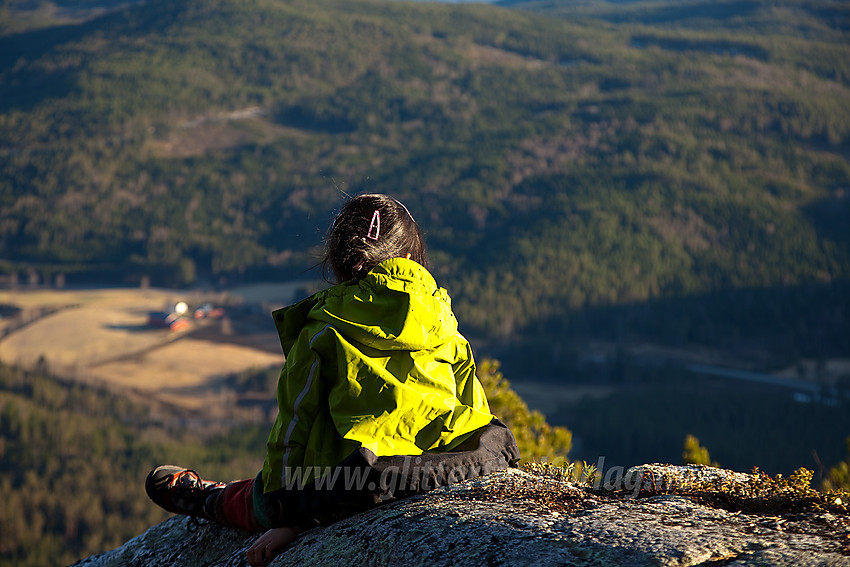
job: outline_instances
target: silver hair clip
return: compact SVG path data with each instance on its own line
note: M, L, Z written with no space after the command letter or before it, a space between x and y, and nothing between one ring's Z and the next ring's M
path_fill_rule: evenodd
M373 240L378 240L380 231L380 215L379 210L376 209L373 214L371 222L366 236Z

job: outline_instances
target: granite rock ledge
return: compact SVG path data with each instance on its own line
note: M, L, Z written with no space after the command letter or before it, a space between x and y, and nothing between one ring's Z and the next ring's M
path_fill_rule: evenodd
M796 519L733 512L700 504L686 497L666 494L637 498L607 496L552 477L513 469L382 506L331 525L306 532L271 565L337 566L429 564L434 567L454 565L602 565L661 566L804 566L825 565L850 567L848 518L824 513L805 514ZM244 553L258 535L212 525L193 528L184 517L175 517L155 526L118 548L77 562L76 567L162 566L175 567L241 567L247 565ZM646 478L646 472L671 476L695 474L695 468L663 465L647 465L628 470L625 478ZM721 475L732 483L748 476L719 469L697 470L696 474Z

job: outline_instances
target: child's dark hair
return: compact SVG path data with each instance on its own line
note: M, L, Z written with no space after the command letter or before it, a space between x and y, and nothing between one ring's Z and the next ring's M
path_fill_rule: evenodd
M338 283L361 279L380 262L393 257L404 257L409 253L411 259L427 268L426 250L419 227L405 206L396 199L380 194L364 194L352 198L344 204L329 230L326 240L323 262L323 274L329 266Z

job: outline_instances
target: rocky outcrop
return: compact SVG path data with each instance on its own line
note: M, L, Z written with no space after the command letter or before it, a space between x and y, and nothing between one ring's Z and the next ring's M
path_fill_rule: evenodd
M634 566L745 565L785 566L832 565L850 566L850 532L847 517L821 513L808 513L789 516L751 515L700 504L690 498L669 494L632 498L627 491L592 491L550 476L509 470L390 504L304 534L271 565L336 565L340 566L428 564L435 567L454 565L630 565ZM209 524L194 528L186 518L176 517L154 527L119 548L78 562L78 567L158 566L181 567L212 566L244 567L245 552L257 536ZM639 489L642 483L703 475L722 476L724 482L743 482L748 476L715 469L648 466L628 471L621 480Z

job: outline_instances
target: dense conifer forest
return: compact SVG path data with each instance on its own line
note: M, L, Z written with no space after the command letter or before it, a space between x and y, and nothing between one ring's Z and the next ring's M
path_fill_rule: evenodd
M439 281L451 290L465 331L497 345L557 335L545 358L556 371L570 338L602 327L607 335L715 343L766 341L776 355L827 356L849 353L847 281L850 277L850 137L848 9L840 3L811 1L631 2L517 2L513 8L382 1L153 0L84 20L52 20L86 3L59 2L49 18L6 1L0 20L0 270L23 281L139 280L147 274L155 285L190 285L300 276L315 263L315 248L345 193L390 192L407 202L427 232ZM629 316L650 304L651 318ZM806 341L814 325L819 340Z
M67 565L88 555L116 547L168 516L149 502L144 492L144 477L157 463L190 461L211 478L238 479L262 464L263 433L256 426L230 432L225 436L200 436L186 428L184 420L192 416L171 414L165 419L151 418L151 407L102 390L57 379L41 370L29 372L0 365L0 486L4 491L4 501L0 509L0 565Z

